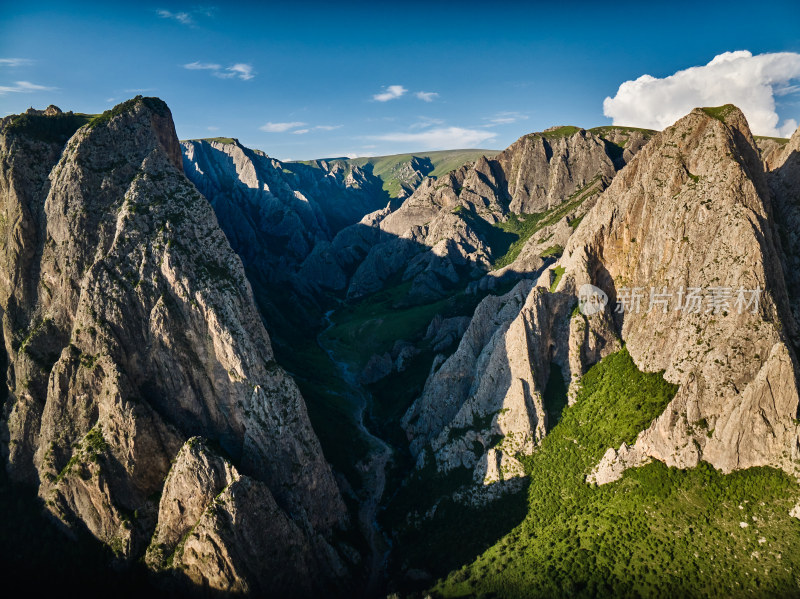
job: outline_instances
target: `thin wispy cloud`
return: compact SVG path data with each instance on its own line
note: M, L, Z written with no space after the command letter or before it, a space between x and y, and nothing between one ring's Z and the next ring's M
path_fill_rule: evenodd
M418 132L394 132L373 137L378 141L412 144L423 149L446 149L475 147L480 144L495 138L497 134L483 129L471 129L456 127L441 127Z
M215 63L203 63L197 61L183 65L184 68L190 70L218 70L222 69L222 65Z
M281 133L286 132L292 129L303 127L307 123L301 122L269 122L258 128L262 131L270 133Z
M40 91L52 91L57 88L35 84L27 81L17 81L11 86L0 86L0 95L4 95L10 93L30 93Z
M19 58L0 58L0 67L11 67L11 68L29 65L34 63L33 59Z
M395 99L399 98L409 91L401 85L391 85L386 88L386 91L373 95L373 100L380 102L386 102Z
M485 118L488 122L487 127L510 124L523 120L528 120L528 115L514 111L506 111L504 112L500 112L491 117Z
M421 116L417 122L413 123L409 126L409 129L421 129L438 125L444 125L445 121L441 119L427 117Z
M797 120L788 119L781 123L777 113L775 97L796 93L800 76L800 54L791 52L769 53L754 56L750 51L724 52L713 58L708 64L685 69L663 78L657 78L646 74L621 84L615 96L606 98L603 103L604 116L612 118L615 125L627 125L658 129L664 129L697 106L717 106L729 103L736 105L743 111L754 134L772 136L789 136L797 127Z
M330 131L338 129L343 125L325 125L307 126L307 123L297 121L295 122L269 122L259 128L260 130L271 133L282 133L289 132L295 135L303 135L315 131Z
M138 94L151 92L155 91L156 88L133 88L131 89L126 89L122 91L125 93L134 93Z
M237 63L224 68L221 64L215 63L206 63L195 61L195 62L184 64L183 68L190 70L205 70L210 71L213 76L224 79L228 79L236 77L242 80L249 80L255 77L253 66L246 63Z
M226 76L228 72L231 74L227 76L237 76L243 80L249 80L254 77L253 73L253 69L252 65L244 63L238 63L226 69Z
M203 6L199 7L195 7L189 10L179 11L172 11L164 9L160 9L156 10L156 15L163 19L170 20L189 27L196 27L200 18L204 17L209 18L214 16L217 12L217 8L212 6Z
M775 87L773 90L774 96L783 96L792 94L800 91L800 85L789 85L786 84Z
M436 92L429 92L419 91L414 94L417 98L426 102L434 102L432 101L440 95Z
M175 21L181 24L190 26L195 24L195 20L189 12L173 12L168 10L160 9L156 11L158 16L164 19L167 19Z
M401 97L408 93L408 89L401 85L388 85L383 92L373 95L372 97L374 101L383 102L387 102ZM431 103L440 95L436 92L417 91L413 92L413 96L420 100Z

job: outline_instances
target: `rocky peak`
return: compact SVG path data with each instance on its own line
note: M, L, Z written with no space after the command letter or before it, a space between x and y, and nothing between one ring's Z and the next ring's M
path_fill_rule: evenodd
M558 127L545 132L524 136L494 158L483 156L439 179L427 178L402 205L380 219L378 241L358 268L349 285L348 297L355 298L377 290L388 279L403 269L402 280L413 280L410 301L423 301L442 296L465 276L472 278L488 271L509 249L508 245L496 242L504 223L519 215L533 214L554 219L553 226L563 219L564 227L551 229L531 242L533 246L516 254L523 259L499 275L511 279L535 272L544 265L539 256L548 249L557 250L573 230L568 221L582 216L624 163L624 149L593 133L573 127ZM549 245L538 247L558 231L558 238ZM643 146L632 143L627 158ZM622 144L634 135L618 133ZM485 285L495 284L495 276L490 276Z
M613 302L637 287L645 296L642 310L613 315L636 366L645 371L664 371L665 379L681 386L671 404L625 455L627 465L652 457L680 467L693 466L702 458L723 471L758 465L775 465L791 471L798 430L794 422L798 405L795 357L787 340L796 326L790 312L771 219L772 206L762 164L743 113L731 105L696 110L655 136L615 179L569 241L560 265L567 270L558 288L575 292L586 282L604 288ZM676 302L678 290L699 289L703 296L700 310L646 310L651 288L671 291ZM762 291L756 311L734 309L738 289ZM725 308L709 310L709 296L716 289L727 290ZM607 480L618 457L611 454L601 466L597 480Z
M604 141L590 132L573 127L560 127L538 134L528 135L521 138L496 158L508 181L509 209L516 213L530 213L541 212L555 206L576 191L584 187L596 177L610 181L616 171L613 161L608 155Z
M267 497L273 498L274 508L297 531L273 537L276 548L297 543L329 555L326 538L346 520L345 508L307 416L305 404L294 382L276 363L241 262L220 229L212 208L185 177L169 108L158 99L138 97L114 108L77 130L66 143L36 141L9 120L0 131L0 193L4 214L0 238L19 240L5 246L0 272L4 342L9 361L8 439L5 448L11 477L36 483L49 511L66 523L79 522L120 555L132 559L142 555L161 517L152 497L161 491L173 460L188 438L199 435L214 442L250 483L227 504L239 516L257 514ZM233 535L210 544L199 539L194 550L210 558L226 552L244 584L265 574L236 566L240 538ZM327 557L315 567L319 578L329 576L335 568ZM43 148L47 152L9 152L21 144Z

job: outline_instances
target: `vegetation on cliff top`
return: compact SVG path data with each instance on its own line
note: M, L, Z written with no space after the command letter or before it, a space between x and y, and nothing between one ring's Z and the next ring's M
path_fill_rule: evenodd
M702 111L708 115L724 123L725 123L728 115L733 111L738 109L734 105L730 104L725 105L716 107L703 107Z
M677 389L658 374L640 373L625 349L604 359L584 376L576 403L569 407L535 453L524 461L529 484L527 516L517 527L472 562L452 572L435 586L434 596L459 597L484 594L500 597L569 597L688 596L702 597L785 594L796 589L795 575L800 565L800 523L787 515L800 491L797 483L781 472L770 468L756 468L724 475L704 463L689 471L670 468L659 462L627 471L620 481L599 487L589 486L584 479L608 448L632 441L665 407Z
M70 137L82 126L92 121L97 115L67 113L53 115L31 114L23 114L15 116L6 127L6 132L26 136L41 141L49 143L65 144Z
M105 125L112 119L133 109L137 104L141 103L157 114L162 116L166 116L170 114L169 108L165 102L159 98L155 97L144 97L138 94L136 97L121 103L97 116L92 119L88 123L90 128Z

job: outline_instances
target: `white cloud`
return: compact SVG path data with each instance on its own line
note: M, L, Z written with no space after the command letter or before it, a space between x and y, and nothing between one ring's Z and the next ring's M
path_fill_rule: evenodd
M22 58L0 58L0 67L16 67L28 65L32 64L34 60Z
M375 101L384 102L401 97L408 91L406 88L401 85L391 85L386 88L386 91L372 96Z
M499 112L492 117L485 118L489 121L489 124L484 126L490 127L497 125L502 125L511 124L521 120L527 120L528 116L519 112L513 111L507 111L503 112Z
M0 95L4 95L8 93L29 93L39 91L51 91L57 88L34 84L26 81L16 81L13 86L0 86Z
M787 119L782 124L776 111L775 96L795 93L798 87L791 82L800 79L800 54L788 52L755 55L745 50L720 54L706 65L692 67L663 78L658 78L645 74L637 79L622 83L614 97L608 97L603 101L604 114L613 119L614 124L662 129L672 124L696 106L717 106L729 103L735 104L743 111L754 133L760 135L789 136L797 126L795 119Z
M474 147L484 142L495 138L497 134L484 130L478 130L455 127L429 129L421 132L409 133L402 132L390 133L374 137L375 140L413 144L423 149L449 149Z
M277 123L269 122L262 126L259 130L272 133L277 133L290 132L296 135L303 135L313 131L330 131L338 129L343 125L328 125L306 126L308 123L296 121L298 122L279 122Z
M306 123L302 122L281 122L277 123L269 122L259 128L262 131L272 133L280 133L284 132L306 125Z
M183 65L183 68L191 70L219 70L223 67L219 64L213 63L203 63L197 61Z
M208 126L207 129L209 131L218 131L219 129L219 127L215 126Z
M244 63L237 63L232 66L227 68L226 70L232 73L233 76L237 76L243 80L248 80L254 77L253 73L253 69L252 65Z
M441 119L420 116L417 122L413 123L408 127L411 129L421 129L438 125L442 125L446 122Z
M157 10L157 15L162 18L167 19L173 20L182 24L187 25L194 25L194 20L191 14L187 12L173 12L166 10L160 9L162 10Z
M426 102L431 102L440 95L436 92L429 92L419 91L414 94L417 98Z
M252 65L245 63L237 63L231 66L223 68L221 64L215 63L204 63L197 61L183 65L183 68L190 70L211 70L213 75L219 78L226 79L237 77L243 80L249 80L254 78L253 69Z

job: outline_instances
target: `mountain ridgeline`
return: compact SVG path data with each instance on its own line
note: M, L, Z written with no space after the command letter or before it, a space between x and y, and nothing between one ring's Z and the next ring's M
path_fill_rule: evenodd
M415 594L442 596L716 596L795 593L800 557L800 365L800 130L789 140L753 137L743 113L733 106L696 109L662 132L622 127L557 127L523 136L502 152L464 150L373 158L282 162L227 138L178 142L168 107L158 99L137 97L99 116L64 113L54 107L0 120L0 307L6 365L2 439L8 495L35 488L43 512L61 529L99 541L122 570L142 565L148 584L174 591L281 596ZM608 300L605 309L587 309L587 290Z

